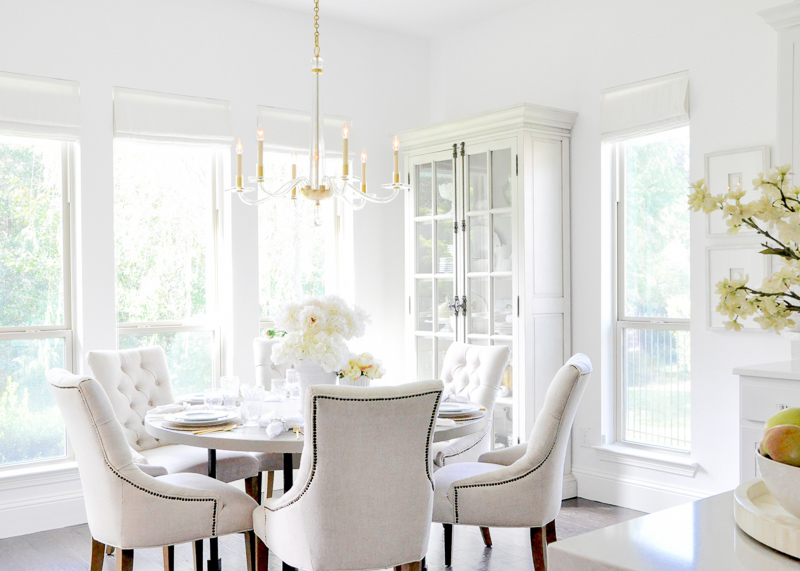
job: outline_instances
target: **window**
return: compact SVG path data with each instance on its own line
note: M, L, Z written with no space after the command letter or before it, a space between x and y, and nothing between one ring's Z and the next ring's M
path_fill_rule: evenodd
M300 195L298 189L297 200L291 200L288 196L272 199L258 206L259 264L259 297L262 332L273 327L272 317L284 304L299 298L339 292L339 271L345 249L341 247L343 226L337 198L320 201L318 216L315 216L315 204ZM264 174L267 186L275 187L291 179L291 162L296 160L298 176L308 176L308 136L310 129L309 114L289 110L265 107L258 107L258 123L265 129L264 154ZM341 174L342 151L340 130L349 120L343 117L327 116L324 120L324 132L326 147L326 172L330 175ZM351 156L358 156L352 152L356 147L351 144Z
M120 349L160 344L166 352L173 389L177 395L201 390L209 386L219 367L219 333L216 312L216 252L217 210L215 201L220 182L222 154L216 147L155 143L119 139L114 141L114 217L117 313Z
M72 369L72 347L69 256L70 216L69 200L73 162L73 143L52 139L0 135L0 467L25 462L49 460L66 457L68 453L63 422L46 380L46 371L55 367Z
M690 349L689 214L685 199L689 181L689 126L610 143L606 150L617 193L616 233L617 237L616 400L616 423L617 441L688 452L690 448Z

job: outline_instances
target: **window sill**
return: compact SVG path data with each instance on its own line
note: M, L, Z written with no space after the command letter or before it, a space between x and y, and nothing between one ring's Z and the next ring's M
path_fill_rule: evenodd
M689 455L642 449L621 444L612 444L591 447L598 453L600 460L631 466L649 469L687 477L694 477L699 466L696 462L692 462Z
M31 464L15 468L11 468L0 471L0 491L65 482L79 479L77 464L74 460L65 460L43 463Z

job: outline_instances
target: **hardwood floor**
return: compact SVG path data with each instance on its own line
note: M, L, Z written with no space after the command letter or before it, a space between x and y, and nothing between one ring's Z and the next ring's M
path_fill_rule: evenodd
M86 524L0 540L0 571L88 571L91 552L91 538ZM530 538L528 529L491 529L493 544L492 549L484 548L482 537L478 527L454 526L452 571L531 571ZM637 517L644 513L581 499L572 499L564 501L556 523L558 538L563 539ZM243 534L220 538L220 549L225 571L246 571L246 566ZM427 560L429 571L445 571L442 525L432 524ZM162 549L136 550L135 555L134 571L163 571ZM176 571L189 571L193 569L191 544L175 546ZM282 563L271 555L269 570L280 571ZM114 571L114 557L106 557L104 571ZM204 555L208 557L208 547L206 543Z

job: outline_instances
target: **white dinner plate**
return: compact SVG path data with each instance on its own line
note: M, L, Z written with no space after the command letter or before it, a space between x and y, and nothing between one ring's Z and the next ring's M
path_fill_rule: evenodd
M480 404L468 402L467 403L451 402L444 402L440 404L439 412L439 416L443 416L460 415L479 411L482 408Z
M237 411L219 411L206 409L196 410L189 409L184 411L167 415L165 419L171 422L183 424L200 425L204 424L221 422L235 418L237 415Z

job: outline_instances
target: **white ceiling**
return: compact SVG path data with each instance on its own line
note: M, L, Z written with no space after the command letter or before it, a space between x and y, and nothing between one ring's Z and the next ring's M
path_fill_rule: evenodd
M326 17L419 36L432 37L441 32L459 28L536 1L537 0L320 0L320 8L321 22ZM313 13L313 0L253 0L266 4L300 12Z

